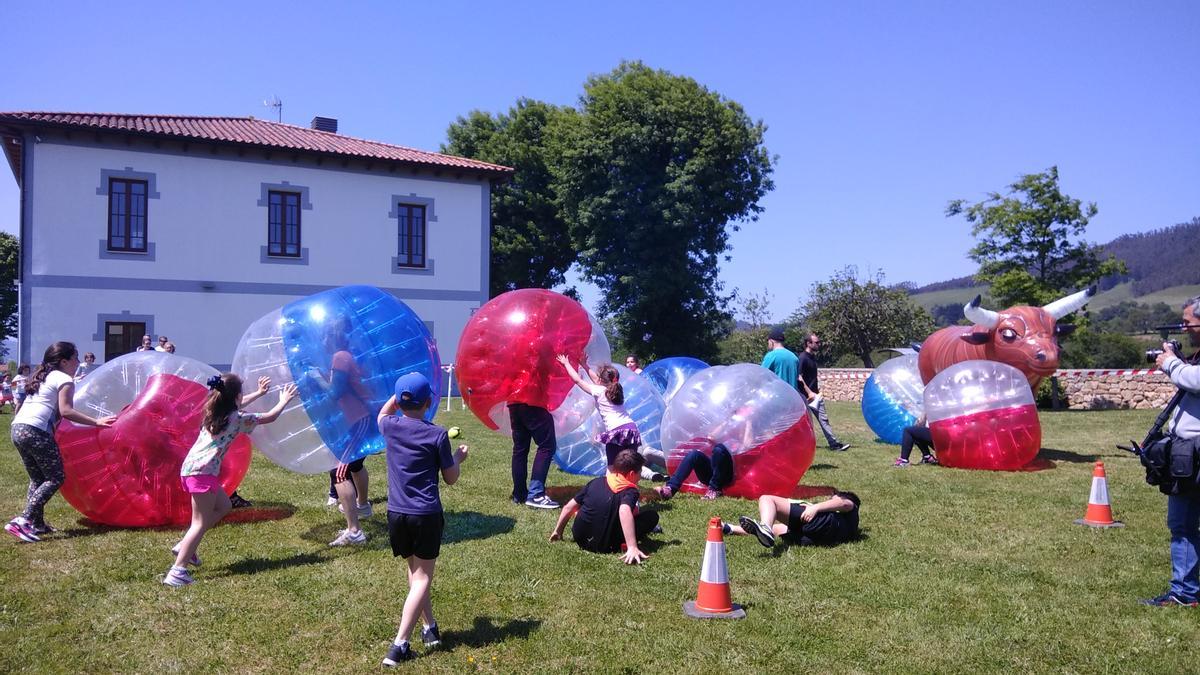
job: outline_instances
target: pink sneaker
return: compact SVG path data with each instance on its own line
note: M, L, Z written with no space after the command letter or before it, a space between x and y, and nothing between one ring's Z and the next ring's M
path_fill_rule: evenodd
M40 539L30 524L22 517L16 517L7 523L4 529L10 534L20 540L28 543L39 542Z
M714 500L721 496L722 496L722 491L709 488L700 499L705 500Z
M659 495L659 497L665 500L670 499L673 495L673 489L668 485L662 485L654 488L654 492Z

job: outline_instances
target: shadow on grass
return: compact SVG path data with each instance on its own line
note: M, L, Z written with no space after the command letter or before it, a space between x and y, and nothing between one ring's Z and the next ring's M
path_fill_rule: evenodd
M506 641L510 639L527 639L543 622L539 619L510 619L501 625L497 625L492 617L476 616L473 622L473 627L469 630L448 630L443 633L443 645L447 646L451 651L459 646L477 648Z
M1099 460L1101 456L1094 454L1083 454L1051 448L1041 448L1036 459L1042 459L1059 461L1073 463L1093 463Z
M801 544L789 541L785 539L779 538L780 543L769 550L766 555L770 557L779 558L790 547L801 547L809 549L829 549L846 545L852 545L864 542L870 539L869 528L859 529L859 532L844 542L830 543L815 543ZM750 537L751 541L755 541L753 537Z
M256 506L232 510L216 527L282 520L291 517L296 511L295 505L279 502L264 502ZM168 524L149 527L124 527L105 524L94 521L82 516L75 522L82 527L61 530L60 535L64 538L73 538L106 534L113 531L136 530L163 532L186 530L190 523Z
M445 512L445 520L446 524L443 536L442 543L447 544L483 539L512 531L516 521L511 517L488 514L470 511Z
M816 463L809 467L808 471L820 471L832 469L838 468L835 465L823 463Z
M323 556L312 553L300 553L282 558L246 558L214 570L214 577L241 575L247 575L327 562L329 559Z
M352 551L376 549L390 549L389 539L386 518L377 516L369 518L360 518L359 523L360 529L367 534L368 540L366 544L340 547L344 550ZM312 527L299 537L304 540L322 545L326 545L338 536L339 532L346 528L345 517L339 512L332 510L329 521Z

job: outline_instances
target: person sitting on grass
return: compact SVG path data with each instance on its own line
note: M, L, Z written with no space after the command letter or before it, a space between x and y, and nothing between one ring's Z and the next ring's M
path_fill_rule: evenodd
M645 459L634 450L624 449L618 453L605 476L593 479L572 499L563 507L554 529L548 538L552 542L560 540L567 522L577 515L572 526L574 540L581 549L599 553L610 553L625 549L621 559L627 564L638 564L649 556L638 548L638 540L643 539L657 527L659 517L657 511L639 511L637 483Z
M701 500L712 500L722 495L724 489L734 481L734 467L731 453L724 444L718 443L713 446L711 459L700 450L692 450L686 455L665 485L654 489L664 499L669 499L680 489L687 478L694 470L699 481L708 487Z
M903 428L900 456L894 463L895 467L906 467L910 465L909 457L915 443L922 453L921 464L928 464L937 465L938 461L932 453L933 444L931 432L926 423L926 419L924 414L916 420L914 425Z
M780 538L786 543L800 545L822 545L829 546L843 543L857 537L859 530L859 514L860 498L852 492L838 491L830 498L815 504L800 503L781 496L765 495L759 498L759 522L747 516L739 517L739 527L725 523L723 529L726 534L755 536L764 547L772 548Z
M414 372L398 377L394 387L395 393L383 406L377 417L378 427L385 441L388 485L388 529L393 556L406 559L409 589L404 604L397 634L382 664L386 668L415 657L408 641L418 619L422 620L421 638L426 648L438 647L441 642L438 626L432 612L431 585L443 535L445 521L438 485L439 474L447 485L453 485L459 478L461 465L468 457L469 447L461 444L452 455L447 430L423 419L432 402L432 387L424 375Z

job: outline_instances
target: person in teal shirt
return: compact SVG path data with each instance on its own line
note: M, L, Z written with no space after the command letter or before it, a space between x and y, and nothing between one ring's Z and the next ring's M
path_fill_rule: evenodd
M768 344L769 350L765 355L761 365L770 370L791 386L799 391L799 359L796 354L786 348L784 333L782 326L774 326L768 336Z

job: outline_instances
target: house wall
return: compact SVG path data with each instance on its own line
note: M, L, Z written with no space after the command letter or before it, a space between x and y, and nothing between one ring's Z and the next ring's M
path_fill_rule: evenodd
M362 283L383 288L405 302L432 326L444 361L453 359L459 334L473 310L487 300L489 183L473 176L445 177L365 169L362 162L316 161L286 153L237 155L227 148L214 155L207 146L156 148L146 141L102 145L44 135L29 146L26 162L26 224L23 249L21 360L32 361L54 340L66 339L103 357L103 318L148 317L148 331L169 336L180 353L219 366L231 363L235 345L248 324L267 312L297 298L337 286ZM124 254L106 251L109 176L148 179L148 253ZM301 245L306 251L300 262L266 257L267 223L266 191L274 186L302 192ZM394 266L398 225L393 205L399 200L427 205L426 269L401 271Z

